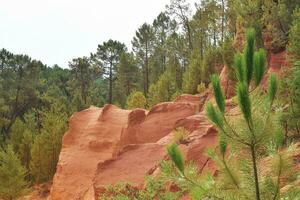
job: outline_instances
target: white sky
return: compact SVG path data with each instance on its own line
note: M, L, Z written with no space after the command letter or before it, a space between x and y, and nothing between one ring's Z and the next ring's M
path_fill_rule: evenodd
M169 0L0 0L0 48L5 48L14 53L18 53L27 54L33 58L37 59L50 66L57 64L62 67L67 67L68 63L72 58L84 56L88 56L90 52L95 52L98 44L111 38L123 42L130 48L131 40L139 26L146 22L151 23L160 12L165 10L165 5L169 4ZM195 0L188 0L193 8Z

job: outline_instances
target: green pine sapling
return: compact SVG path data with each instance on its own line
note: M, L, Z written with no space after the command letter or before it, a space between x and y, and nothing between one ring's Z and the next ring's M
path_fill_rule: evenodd
M208 118L217 126L221 133L230 139L235 141L243 145L248 149L251 156L256 199L259 200L261 199L259 178L257 166L258 147L263 137L263 133L258 133L253 117L253 110L251 102L250 93L259 86L265 73L266 59L265 51L262 48L255 52L255 33L253 29L249 29L247 32L246 46L243 53L237 54L235 57L235 65L237 80L236 88L238 104L248 130L247 129L248 136L244 137L229 124L224 113L224 106L225 102L218 76L213 76L212 79L213 90L217 105L217 109L210 103L206 108L206 113ZM271 75L269 79L269 84L268 95L270 104L268 114L271 108L274 101L277 89L277 84L275 76ZM222 152L225 152L224 147L224 140L220 145Z
M264 76L267 64L265 51L262 49L255 51L255 33L253 29L248 29L246 37L246 46L243 53L236 54L234 58L234 65L237 82L236 87L238 106L241 113L239 121L233 120L225 114L225 98L220 83L219 76L215 75L211 76L211 80L216 106L210 102L205 106L205 111L208 118L217 128L219 132L219 151L221 155L217 162L221 164L223 169L235 189L240 192L242 198L251 198L251 192L255 196L256 200L260 200L270 193L261 182L263 181L258 170L258 160L262 153L263 149L267 149L267 145L274 143L278 151L282 144L282 133L279 131L273 131L274 129L270 123L272 108L277 90L277 81L275 75L270 75L268 83L267 107L258 103L252 98L252 94L259 86ZM168 147L168 153L181 175L185 178L184 170L183 159L181 154L176 145L172 145ZM241 163L237 166L242 169L238 172L231 169L235 166L230 166L227 162L225 154L229 151L227 148L228 144L234 148L239 147L241 152L234 155L238 162L246 161L247 165ZM223 198L225 194L215 192L219 190L223 190L222 186L218 188L215 187L209 191L206 189L208 196L213 196L210 194L217 194L213 197ZM277 186L272 191L272 199L278 199L279 193L279 182L272 184ZM246 177L237 177L239 172L250 175ZM245 180L251 180L252 188L249 188ZM278 177L281 176L282 169L280 166L278 172ZM281 156L278 162L281 163Z

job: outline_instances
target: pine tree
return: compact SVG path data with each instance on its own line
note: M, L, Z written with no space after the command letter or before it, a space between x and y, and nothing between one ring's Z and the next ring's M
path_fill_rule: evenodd
M171 4L166 6L167 10L167 13L172 16L179 21L186 33L189 49L191 50L193 49L192 38L192 32L189 19L190 11L190 4L184 0L171 0Z
M111 39L106 42L102 42L104 43L98 46L96 55L95 55L98 60L99 58L99 62L101 62L104 68L105 74L109 75L108 76L109 81L108 90L108 103L112 104L113 100L113 89L115 78L116 72L118 71L117 68L120 60L120 56L127 50L125 44L122 43L118 41L112 40Z
M0 198L2 198L5 200L11 200L15 199L21 195L25 190L28 184L25 180L26 172L25 168L21 165L21 162L18 157L16 153L14 153L12 146L8 146L5 150L0 151Z
M134 52L141 66L143 75L143 83L144 95L147 96L147 94L150 84L150 79L149 81L150 73L150 69L149 60L150 56L153 52L154 31L152 26L146 23L144 23L136 32L135 36L132 41L133 51Z
M202 64L199 52L195 50L193 51L192 52L191 57L189 61L189 65L186 71L184 72L183 77L183 92L186 93L194 94L197 93L197 87L201 82L202 73L201 68L202 68Z
M224 115L225 108L224 110L225 101L218 77L213 75L212 79L212 83L217 106L216 108L210 104L210 105L206 107L206 112L208 117L218 128L222 135L225 135L227 139L230 139L240 144L244 145L246 149L248 149L251 156L253 175L253 179L255 190L255 195L257 200L261 200L261 192L258 169L257 166L258 152L258 148L264 145L262 142L268 136L264 134L265 129L258 129L257 119L253 110L253 104L251 103L250 92L250 84L253 79L253 87L257 87L261 81L263 76L266 63L266 58L263 50L255 52L255 35L254 30L251 29L247 31L247 41L245 50L242 58L235 58L238 59L243 59L242 63L239 60L237 68L239 72L238 76L237 91L238 104L245 121L243 122L246 127L242 130L246 133L239 132L240 130L233 128ZM277 91L277 85L275 77L270 75L269 89L268 93L269 97L269 106L266 115L269 116L272 105ZM264 123L268 123L269 117L267 117Z
M77 58L72 60L69 64L70 67L74 76L75 87L77 87L80 94L81 99L83 100L84 104L87 104L87 99L89 94L89 90L91 83L92 70L91 67L89 60L87 57L83 57L81 58Z
M151 85L149 91L147 100L150 107L160 102L164 102L169 101L171 100L172 96L176 91L176 89L177 89L175 80L173 76L171 76L171 72L168 70L167 70L160 76L158 81L154 84Z
M27 171L29 171L29 166L31 158L30 151L31 153L31 148L33 144L34 137L38 132L38 131L35 126L36 123L34 118L32 114L28 114L24 117L25 119L25 123L23 122L19 119L17 119L13 126L11 130L11 136L9 142L9 143L13 148L14 150L18 155L20 159L22 164L25 166Z
M133 54L125 53L123 53L120 58L120 62L118 68L118 70L116 76L117 80L116 81L116 87L115 92L116 98L120 104L124 107L126 103L126 99L130 94L130 93L136 89L139 89L138 84L140 80L140 75L138 67Z
M43 114L44 119L42 125L42 129L40 134L35 138L34 143L31 150L31 157L32 157L30 165L30 171L35 181L35 182L39 183L51 180L53 176L56 171L56 167L61 147L61 142L62 136L66 129L66 117L64 113L57 112L54 108L51 110Z

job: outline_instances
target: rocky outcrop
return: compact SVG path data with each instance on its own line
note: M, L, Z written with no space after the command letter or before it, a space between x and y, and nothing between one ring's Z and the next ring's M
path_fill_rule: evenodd
M70 119L69 124L69 129L63 137L63 143L49 199L51 200L86 199L95 199L101 189L108 184L112 184L120 181L131 182L138 184L142 183L144 176L166 155L165 148L166 143L158 142L161 138L168 137L168 135L173 129L177 121L195 114L197 105L189 102L170 102L159 104L155 106L148 112L142 109L128 110L124 110L112 105L106 105L102 108L93 107L74 114Z
M287 53L286 51L282 51L282 52L275 53L271 52L269 53L268 58L269 68L269 72L274 72L278 73L280 70L281 69L287 66L288 66L287 57Z
M138 186L142 187L144 180L145 175L152 174L153 170L160 160L163 160L165 153L165 146L154 143L149 143L147 144L131 145L127 146L119 156L115 159L109 160L98 164L98 169L94 180L94 184L95 196L98 196L101 192L105 190L105 186L116 183L121 182L132 183Z
M234 96L235 94L235 86L234 82L229 76L229 70L228 66L225 65L222 70L220 74L220 82L224 92L225 97L228 99Z
M199 113L202 110L205 103L210 96L210 92L208 89L201 94L196 95L186 94L181 95L177 97L174 101L175 102L180 102L191 103L195 105L196 105L196 109Z
M60 155L56 173L54 177L53 184L51 191L50 199L54 200L71 199L80 199L86 195L93 184L93 180L97 167L98 163L113 158L117 154L119 147L121 132L123 127L127 122L129 111L123 110L111 105L107 105L101 108L92 107L83 111L76 113L70 118L69 125L70 128L64 136L62 141L63 145Z
M192 103L184 102L168 102L166 103L161 103L153 107L145 116L141 116L143 119L141 123L137 123L135 119L133 122L129 121L127 126L123 129L122 136L122 145L125 146L129 144L134 144L151 143L157 141L168 134L173 129L174 123L178 120L194 114L196 111L196 105ZM140 111L136 112L134 110L131 116L131 119L139 118L136 115L140 116L141 115Z

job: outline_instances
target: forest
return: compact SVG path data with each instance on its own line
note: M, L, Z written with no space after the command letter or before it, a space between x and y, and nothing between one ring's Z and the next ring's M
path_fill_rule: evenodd
M200 94L208 89L213 90L214 102L206 105L205 111L208 118L217 128L219 133L220 150L207 152L223 170L219 179L209 176L201 176L195 172L194 166L184 164L181 153L175 142L167 150L172 162L162 162L164 174L157 179L148 179L149 189L139 193L126 194L120 185L113 189L118 195L111 197L102 197L99 199L178 199L181 194L177 193L161 192L162 185L167 181L172 181L195 199L300 199L300 192L295 187L282 194L279 186L281 179L295 179L300 176L299 172L291 172L291 165L287 153L282 153L281 149L292 149L294 143L300 140L300 0L200 0L195 5L191 5L185 0L172 0L151 24L145 23L138 26L132 41L132 50L122 42L111 39L98 45L97 49L91 49L90 56L75 58L69 61L68 69L57 65L48 66L28 55L14 54L4 47L0 52L0 199L15 199L25 193L34 185L51 181L55 173L64 134L68 127L68 118L74 113L92 106L102 107L106 104L113 104L125 109L143 108L148 109L161 102L171 101L182 94ZM235 84L237 96L233 97L242 112L236 119L225 114L225 97L220 84L219 75L224 65L229 69L229 79ZM265 90L259 88L267 68L268 53L286 51L290 68L286 69L284 77L270 76ZM269 178L258 184L258 178L262 179L262 175L254 171L254 178L251 170L256 167L256 158L271 155L274 159L274 173L279 173L277 182ZM228 153L229 145L232 152L245 151L246 158L239 163ZM241 45L237 35L245 37L245 45ZM268 38L268 46L264 43Z

